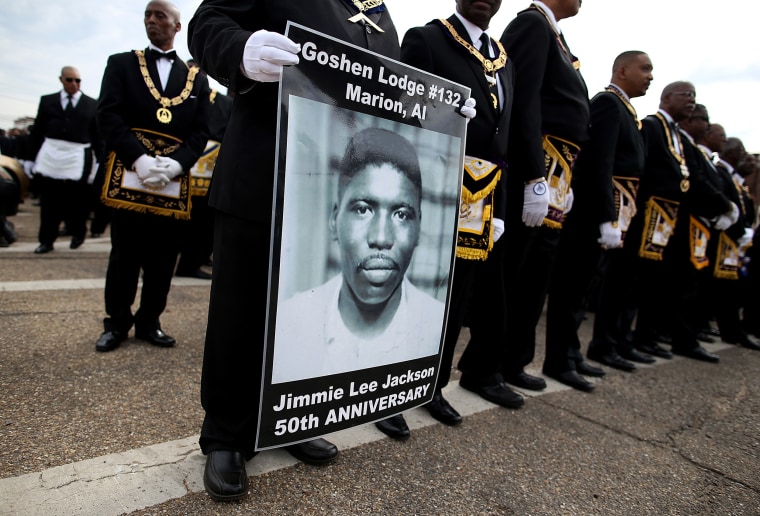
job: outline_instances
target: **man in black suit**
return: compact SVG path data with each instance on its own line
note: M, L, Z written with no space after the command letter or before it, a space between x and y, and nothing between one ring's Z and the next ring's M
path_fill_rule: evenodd
M632 222L624 246L632 268L628 281L635 285L636 327L632 342L642 356L651 358L651 354L661 354L662 348L655 342L659 328L670 329L673 353L704 361L717 362L720 358L701 347L697 341L696 318L699 312L696 300L696 278L698 269L705 263L702 243L710 226L725 228L728 220L738 218L738 208L715 189L706 176L700 152L682 133L677 124L690 116L695 106L696 93L692 83L680 81L667 85L662 91L659 111L642 120L642 129L647 146L647 158L637 197L637 213ZM630 311L620 321L618 334L613 337L618 343L627 340L633 316Z
M245 461L254 457L266 315L270 239L278 102L278 82L282 66L297 63L300 47L282 35L289 20L394 59L400 58L398 37L388 10L379 2L280 2L273 0L205 0L190 21L188 41L191 51L206 72L234 92L233 110L217 163L209 196L209 205L216 209L213 275L201 388L201 400L206 413L200 437L201 450L208 456L204 474L204 484L209 495L216 500L230 500L244 497L248 489ZM337 447L322 438L286 447L297 458L312 463L328 463L338 455Z
M587 301L594 281L603 282L607 267L619 254L623 238L635 210L635 201L638 184L645 162L645 144L639 129L640 122L630 99L645 95L651 83L653 66L648 55L640 51L625 51L614 60L611 84L591 100L591 117L590 138L573 166L573 188L576 206L564 222L548 297L545 368L552 370L575 370L581 374L600 376L599 371L583 361L577 331L585 315ZM614 367L622 367L626 362L611 348L593 353L593 359ZM613 290L608 295L617 295Z
M455 14L446 19L435 20L422 27L411 28L404 36L401 47L401 60L410 65L468 86L479 110L478 116L469 122L467 130L466 158L462 199L460 209L460 228L454 277L449 302L448 318L440 371L433 400L424 406L434 418L446 424L455 425L461 423L461 416L441 394L441 389L448 384L455 348L467 307L467 302L473 292L480 293L501 283L501 246L497 243L503 231L505 211L505 173L506 149L513 98L514 67L502 45L485 32L501 5L500 0L491 3L457 0ZM505 385L498 368L504 342L495 340L491 336L474 333L459 367L463 372L461 385L502 406L517 408L523 404L523 398ZM477 316L503 318L504 302L500 287L489 305L477 304ZM488 214L487 220L469 221L472 211ZM472 210L479 204L486 208Z
M96 119L96 100L80 92L81 78L78 70L71 66L64 66L59 79L63 87L62 91L41 97L34 126L29 139L25 165L27 171L37 176L36 182L40 196L40 213L39 246L33 251L37 254L47 253L53 250L61 222L65 221L67 230L71 236L70 249L78 249L85 240L86 224L90 204L90 187L99 155L102 150Z
M580 72L580 61L571 52L558 24L560 20L575 16L580 8L581 0L547 0L543 2L533 2L529 8L519 13L504 31L501 40L515 66L514 104L508 149L507 200L504 241L504 292L506 296L506 333L495 327L491 332L507 345L501 371L507 382L527 389L540 390L547 386L543 378L527 374L524 369L533 359L535 351L535 329L542 313L564 216L572 208L571 166L581 146L587 141L590 112L587 88ZM594 386L572 370L545 369L544 374L569 385L588 390ZM503 323L494 320L492 325Z
M131 326L135 325L135 337L160 347L172 347L176 340L162 331L159 319L166 305L178 252L180 235L189 202L181 197L181 191L187 191L187 173L204 150L208 136L209 89L207 81L197 74L197 68L190 69L172 50L176 33L181 29L180 13L174 4L160 0L148 2L145 11L144 22L150 45L145 51L131 51L110 56L103 77L98 109L98 117L108 155L101 170L104 176L103 201L113 208L111 232L112 246L106 278L105 303L108 316L104 321L104 331L96 343L97 351L111 351L126 339ZM142 268L143 284L139 310L133 315L132 309ZM129 196L121 197L113 193L128 189Z

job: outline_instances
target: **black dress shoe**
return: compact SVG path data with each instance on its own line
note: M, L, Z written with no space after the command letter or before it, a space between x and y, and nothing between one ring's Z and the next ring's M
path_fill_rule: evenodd
M524 371L520 371L519 373L512 375L504 375L505 381L510 384L526 389L536 391L540 391L546 388L546 383L544 379L539 377L533 376L528 374Z
M431 401L423 406L433 418L447 425L452 426L459 425L462 421L462 417L449 403L443 396L441 392L437 389Z
M40 244L34 251L35 254L44 254L50 252L54 250L54 248L52 244L48 245L49 244Z
M589 351L587 354L588 358L595 361L613 368L627 372L632 372L636 370L636 366L635 364L624 359L615 352L605 353L607 354L596 353Z
M664 334L657 334L654 336L654 340L668 345L672 344L672 339L673 338L668 335Z
M330 442L322 438L318 438L308 441L288 446L284 448L294 457L303 462L315 465L322 465L333 461L338 456L339 452L336 446Z
M656 362L656 359L650 355L641 352L634 348L630 348L632 349L618 350L618 353L622 358L633 362L647 364L652 364Z
M155 346L168 348L174 346L176 342L174 338L164 333L159 327L155 329L147 330L135 330L135 338L146 341Z
M479 395L488 401L506 408L516 409L521 407L524 403L524 399L522 395L513 391L503 382L490 385L483 385L469 380L464 374L460 379L460 386Z
M191 277L201 279L205 279L209 280L212 279L212 275L206 272L199 268L193 271L177 271L174 276L181 277Z
M248 478L245 466L245 457L237 451L216 450L210 452L207 457L203 479L205 489L211 498L218 501L229 501L239 499L247 495L248 487Z
M96 342L96 351L105 352L116 349L127 337L126 332L121 332L117 330L110 331L104 331Z
M745 334L740 336L736 339L730 340L724 340L731 344L735 344L739 345L748 349L756 350L760 351L760 345L750 337Z
M702 361L708 362L715 363L719 362L719 357L715 354L709 352L700 346L689 349L685 349L673 348L673 353L682 356Z
M594 377L601 377L605 376L606 372L601 368L596 367L592 365L585 361L576 362L576 372L582 375Z
M644 344L636 345L636 349L641 352L649 355L656 356L661 358L670 359L673 357L673 353L660 346L656 342L651 344Z
M721 334L718 328L716 328L712 326L709 326L701 330L701 332L712 336L719 337Z
M699 332L696 337L698 341L708 343L714 343L716 339L704 332Z
M73 237L71 240L70 245L70 249L76 249L80 247L84 242L84 239L82 238Z
M100 238L102 235L102 233L92 232L90 234L91 239L92 238Z
M381 432L394 439L399 440L405 440L409 438L411 434L409 428L404 419L402 413L376 422L375 425Z
M594 388L594 384L590 382L581 376L575 371L571 370L560 372L544 371L542 372L547 376L561 383L569 386L575 389L590 393Z

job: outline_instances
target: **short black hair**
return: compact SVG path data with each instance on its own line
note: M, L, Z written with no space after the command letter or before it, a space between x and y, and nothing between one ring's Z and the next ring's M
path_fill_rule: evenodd
M346 187L357 173L372 165L390 164L397 169L415 185L419 200L422 196L421 171L417 154L415 149L407 139L396 133L388 130L376 128L369 128L361 131L353 136L346 147L339 169L338 193L339 199Z

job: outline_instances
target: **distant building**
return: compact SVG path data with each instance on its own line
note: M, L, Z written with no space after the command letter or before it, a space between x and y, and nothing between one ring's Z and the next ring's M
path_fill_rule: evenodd
M14 128L22 130L26 130L29 126L34 124L35 118L27 116L14 120Z

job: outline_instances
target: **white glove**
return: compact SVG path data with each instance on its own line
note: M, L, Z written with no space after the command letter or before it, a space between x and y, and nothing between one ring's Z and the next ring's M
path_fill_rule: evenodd
M504 232L504 222L502 219L494 218L492 224L493 222L493 237L494 243L498 241Z
M616 248L621 246L622 236L622 230L618 227L613 227L613 222L606 222L599 225L600 236L597 240L602 247L606 249Z
M143 154L134 162L132 166L132 170L136 171L138 178L142 181L147 178L151 176L151 170L155 165L155 158L147 155L148 154Z
M467 119L467 123L476 116L477 113L475 108L476 102L474 98L470 97L471 98L466 99L464 103L460 109L460 114Z
M149 169L153 175L162 174L170 180L182 174L183 173L183 169L180 163L171 158L163 156L157 156L155 159L155 165Z
M731 202L731 209L725 213L720 215L713 220L713 227L719 231L723 231L727 229L732 225L738 221L739 213L738 207L735 203Z
M754 230L751 228L745 228L744 235L738 239L737 243L739 247L744 247L748 245L753 240L754 234Z
M34 172L33 170L35 162L30 160L24 161L23 168L23 169L26 176L30 179L32 179Z
M545 181L525 185L524 192L522 219L526 226L531 227L540 226L548 213L549 199L548 188Z
M572 209L574 201L574 194L572 188L570 188L567 193L565 199L564 207L563 212L565 215L569 213Z
M300 45L281 34L264 30L259 30L251 35L246 43L241 64L241 70L246 77L259 82L279 82L283 66L299 64L298 54L301 49Z
M150 176L143 180L142 179L142 184L148 187L158 189L162 189L172 181L164 174L160 172L153 172Z

